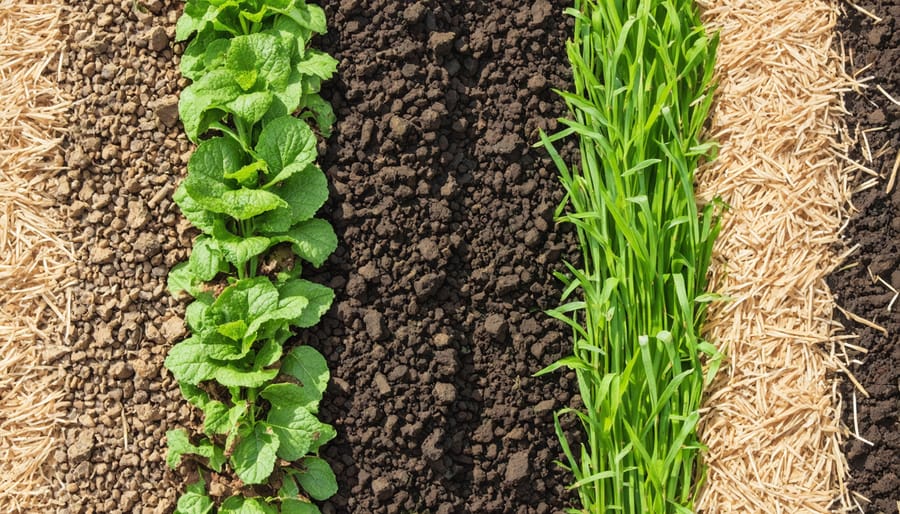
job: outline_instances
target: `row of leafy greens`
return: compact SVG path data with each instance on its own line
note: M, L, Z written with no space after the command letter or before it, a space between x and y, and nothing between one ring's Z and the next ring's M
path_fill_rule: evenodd
M175 30L178 42L190 39L181 61L182 74L193 82L182 93L178 110L189 138L199 146L189 159L187 175L173 196L183 214L200 231L188 260L174 267L168 276L171 294L193 297L185 316L191 335L171 348L164 365L175 376L186 399L204 413L203 433L192 435L182 428L168 432L168 465L176 469L186 455L201 467L200 478L178 500L176 514L317 514L319 509L311 500L325 500L337 492L336 478L329 465L316 455L321 446L336 436L333 428L317 419L317 410L330 376L324 357L309 345L285 349L295 330L314 326L333 303L333 290L302 278L303 262L320 267L337 246L337 238L329 222L313 217L328 198L327 178L316 165L317 133L328 138L335 118L330 106L319 94L321 84L336 72L337 60L308 46L313 35L326 32L324 10L303 0L189 0ZM207 472L233 472L244 486L268 485L269 496L235 494L218 504L206 491ZM291 247L293 258L263 274L262 263L274 260L273 249Z

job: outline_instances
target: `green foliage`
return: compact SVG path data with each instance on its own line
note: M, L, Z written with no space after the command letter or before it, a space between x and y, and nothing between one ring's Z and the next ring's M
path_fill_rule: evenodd
M561 120L566 129L551 137L541 134L542 142L558 167L566 195L556 218L575 227L584 257L580 268L567 263L568 274L557 274L564 281L563 305L547 313L567 324L573 330L574 353L541 371L540 375L563 367L576 371L584 410L564 409L556 415L556 429L584 509L576 512L689 513L705 475L700 456L703 448L696 434L702 390L715 374L722 355L700 335L710 295L704 294L713 243L720 228L716 204L698 208L693 193L694 172L703 159L714 157L714 145L699 140L713 99L712 77L718 37L705 32L692 0L576 0L574 9L566 11L575 18L575 36L566 46L573 69L574 91L561 93L574 118ZM574 135L579 139L580 160L568 166L554 148L553 142ZM572 449L559 421L561 416L575 416L581 423L584 444Z
M316 165L318 137L306 120L316 122L319 133L327 137L335 117L329 105L317 94L321 84L336 72L337 60L308 46L311 36L326 31L323 9L300 0L189 0L177 26L177 40L192 38L182 59L182 73L194 82L183 91L178 109L190 140L200 143L188 162L186 178L172 196L188 220L201 231L188 260L173 267L168 282L171 293L193 296L185 315L192 335L172 347L164 364L178 381L184 397L204 414L203 435L192 436L182 429L169 431L167 464L175 469L187 455L204 467L217 472L231 471L246 485L282 482L276 498L233 496L217 507L209 497L203 479L189 486L178 502L178 514L308 514L320 512L309 500L325 500L338 490L329 464L315 456L320 446L335 437L335 430L315 417L330 375L324 357L311 347L301 345L285 353L284 345L297 329L314 326L331 306L334 296L330 288L301 279L301 260L320 267L337 247L337 238L329 222L313 217L328 198L326 175ZM279 244L290 245L297 258L293 267L260 275L260 264L270 249Z
M195 0L188 3L175 31L177 39L182 40L197 34L185 50L181 65L182 73L194 82L183 91L179 105L179 111L189 138L194 142L210 128L221 129L224 122L231 121L242 141L255 143L257 135L249 132L254 123L290 115L299 109L302 118L315 120L322 135L328 137L335 117L331 108L318 94L322 81L330 79L337 69L337 61L323 52L307 47L312 34L326 32L324 14L320 7L299 0L283 1L213 1Z

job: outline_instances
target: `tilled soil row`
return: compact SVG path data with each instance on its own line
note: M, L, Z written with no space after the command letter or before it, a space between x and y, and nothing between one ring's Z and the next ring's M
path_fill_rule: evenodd
M333 367L334 380L321 410L342 436L324 450L339 475L343 490L330 503L336 512L541 513L561 511L568 495L562 488L565 478L551 462L561 454L553 437L552 410L571 401L568 384L557 377L533 380L530 375L559 356L568 343L564 333L540 311L556 303L560 292L549 273L558 268L562 251L570 247L553 227L552 215L561 193L551 164L542 151L529 148L539 129L564 112L562 104L549 88L565 88L568 69L563 42L570 31L561 14L568 1L519 2L343 0L326 6L333 29L321 46L342 61L330 97L340 120L322 163L335 187L327 217L334 220L342 245L320 279L331 277L338 296L333 314L303 340L322 349Z
M900 410L900 299L888 309L897 294L883 282L900 291L900 184L895 183L891 192L887 193L887 180L882 180L877 185L854 196L852 201L858 212L850 222L845 235L849 245L861 245L856 255L859 265L842 269L832 275L830 283L839 304L849 311L884 327L886 333L850 320L843 320L848 331L860 335L860 344L869 350L863 363L851 370L870 395L867 399L857 391L856 416L853 407L854 386L846 381L842 388L845 424L873 445L851 438L846 446L851 475L850 488L872 501L870 505L863 504L867 512L876 513L896 512L900 486ZM865 145L861 139L857 159L864 163L870 155L874 161L865 164L888 179L896 166L900 147L900 107L878 90L877 85L895 99L900 98L900 70L896 65L900 56L900 1L858 1L859 6L884 19L879 23L849 6L839 28L847 48L853 54L853 69L858 70L870 65L861 75L874 77L862 95L848 95L847 102L851 127L858 123L860 132L877 129L866 134L868 150L861 150Z
M561 511L570 497L563 487L568 478L551 463L561 452L553 434L552 411L573 401L570 377L529 378L566 351L568 335L540 311L556 304L560 288L550 276L573 243L553 227L552 214L561 194L553 169L542 151L530 148L539 128L550 128L565 109L550 87L565 87L568 73L564 42L570 30L560 14L568 1L517 2L344 0L325 3L332 32L317 44L340 60L339 76L324 91L340 120L320 162L332 183L332 195L321 216L333 221L342 245L324 267L309 274L336 289L336 304L319 326L298 336L297 342L317 346L329 361L333 376L321 414L340 434L323 452L337 473L341 492L323 506L323 512L544 513ZM198 422L162 363L168 348L184 336L183 307L164 290L168 268L186 258L194 234L170 200L191 148L177 119L177 94L185 84L176 70L181 46L172 44L173 27L183 5L175 1L90 0L78 3L68 15L64 86L76 101L65 151L70 170L56 184L59 201L68 208L72 238L81 262L69 274L80 282L73 295L72 351L62 357L70 409L65 448L57 452L56 476L65 491L57 513L170 513L189 467L170 473L164 464L166 430ZM229 495L228 487L215 482L214 496Z

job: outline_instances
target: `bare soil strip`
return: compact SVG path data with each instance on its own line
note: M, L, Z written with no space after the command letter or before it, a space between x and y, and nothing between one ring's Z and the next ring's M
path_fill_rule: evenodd
M720 158L702 173L698 190L702 199L718 195L731 206L717 244L716 275L719 290L734 300L717 304L709 315L708 338L726 347L727 361L707 399L700 437L709 445L707 485L698 502L698 511L721 513L835 512L846 504L846 461L841 451L840 403L832 375L842 367L843 352L833 319L834 300L824 278L840 262L838 234L845 220L852 170L841 157L846 153L842 95L851 81L843 72L843 59L832 50L837 10L831 2L800 0L704 0L708 27L721 29L718 76L720 81L711 134L721 145Z
M850 469L849 487L865 512L898 513L900 495L900 346L900 214L900 109L900 68L896 65L900 56L900 1L855 0L838 23L842 42L850 59L849 67L867 87L847 98L848 122L859 140L854 157L872 171L858 177L859 189L872 184L868 189L855 191L853 198L853 218L842 235L857 252L829 278L829 282L839 305L849 313L845 322L849 331L860 336L858 344L866 350L850 368L867 394L862 394L855 384L846 381L840 388L849 407L844 409L844 421L853 435L844 446Z
M47 186L63 165L58 150L63 114L69 104L61 95L52 72L56 67L61 40L58 28L60 6L54 3L13 0L0 0L0 513L42 511L53 495L51 483L45 472L48 459L59 444L65 408L62 398L62 377L50 362L63 346L68 317L64 270L73 259L67 243L57 235L62 225L57 212L47 194Z

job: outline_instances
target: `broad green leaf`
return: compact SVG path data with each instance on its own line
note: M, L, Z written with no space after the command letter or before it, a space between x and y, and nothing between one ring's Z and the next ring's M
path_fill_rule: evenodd
M247 356L251 349L252 343L245 343L242 341L235 341L221 335L216 332L212 332L204 336L203 340L203 344L207 357L214 360L223 361L238 361Z
M251 68L250 69L237 71L233 71L233 75L235 80L244 91L251 89L256 83L258 75L258 70Z
M214 69L203 75L195 82L183 90L179 102L179 113L188 136L193 142L197 142L200 135L207 131L210 123L222 117L213 112L211 117L206 114L221 108L237 97L243 92L234 80L229 71L222 69Z
M185 292L192 296L196 294L200 281L191 268L189 262L183 262L175 265L170 271L167 278L167 288L173 296L178 296L181 292Z
M307 454L313 445L314 439L318 437L322 430L322 423L311 413L307 409L298 406L287 408L273 406L268 415L268 425L277 436L280 443L277 453L279 457L289 461L297 460Z
M299 381L301 387L307 391L301 399L305 397L310 397L321 401L322 393L326 390L330 375L325 358L316 350L310 346L304 345L295 348L287 354L283 360L281 371Z
M311 75L316 76L324 80L330 79L337 70L338 61L326 53L313 49L307 49L301 60L296 65L297 70L304 75Z
M271 246L271 242L269 238L260 236L248 237L243 238L231 233L220 224L214 230L214 237L216 238L218 247L227 261L236 267L240 268L252 258L260 255Z
M275 209L260 216L257 223L259 230L269 233L286 231L291 227L300 222L312 218L318 209L323 206L328 196L327 178L317 166L308 166L302 172L294 174L269 190L282 199L288 206Z
M202 31L189 43L182 56L180 67L182 74L187 78L194 81L210 70L215 69L224 65L225 54L230 44L230 38L222 38L223 34L217 32L209 26Z
M282 514L321 514L321 512L317 506L302 500L292 499L282 501Z
M254 6L253 10L241 10L241 16L251 22L256 23L261 23L266 15L268 8L264 3L260 6Z
M288 205L284 200L271 192L241 187L235 181L225 178L226 174L233 173L244 167L243 160L244 155L239 144L230 138L219 137L202 142L190 159L188 165L188 174L184 182L184 186L187 193L199 207L215 213L226 214L238 220L245 220L265 212Z
M214 303L214 299L210 293L197 294L195 301L188 305L186 309L185 318L188 327L195 333L203 332L206 328L204 318L209 307Z
M267 169L267 165L265 161L261 160L257 160L236 171L228 173L225 173L224 178L229 179L233 179L243 186L248 187L254 187L258 184L259 172L261 171L265 172Z
M253 125L263 118L270 109L274 99L273 93L269 91L258 91L240 95L224 106L225 110L234 114L249 124Z
M222 257L211 238L204 236L200 236L195 239L189 260L191 271L200 281L206 282L211 280L221 271L227 271L222 269L224 265Z
M305 4L305 2L299 1L292 7L286 9L272 8L273 11L280 12L287 16L299 25L319 34L325 34L327 31L327 26L325 14L321 7L311 4Z
M295 253L305 260L317 267L321 266L336 249L338 241L331 224L324 220L314 218L299 223L282 235L272 234L271 242L290 242L294 247Z
M215 374L215 380L222 385L228 387L234 387L257 388L262 387L277 376L279 370L243 371L232 367L224 366L218 369Z
M285 9L290 7L294 5L299 0L264 0L268 7L272 8Z
M167 443L168 449L167 458L167 463L173 470L180 464L182 456L188 454L192 454L204 457L208 460L209 467L218 472L224 462L224 455L223 451L220 447L216 446L207 439L202 439L199 445L192 444L186 431L182 429L167 431Z
M182 182L178 187L173 195L173 199L181 210L183 215L197 228L200 229L203 233L211 235L215 224L218 220L222 219L222 215L214 213L203 208L188 195Z
M259 324L256 320L277 310L279 303L279 292L267 277L257 277L238 281L226 288L208 309L205 314L205 325L217 328L215 334L220 334L224 331L226 336L243 343L240 355L231 358L242 358L249 350L249 346L254 340ZM204 343L227 345L229 341L217 341L211 335L204 339ZM215 358L224 358L219 355Z
M181 461L181 457L185 454L194 454L196 447L190 441L188 434L184 429L177 429L166 432L167 444L167 452L166 461L168 466L173 469L177 468Z
M299 487L293 477L286 473L283 477L282 484L278 491L278 498L283 500L286 499L293 499L299 497L300 493Z
M276 174L270 174L267 178L268 182L261 187L264 189L269 189L292 176L302 172L312 165L307 164L295 163L289 165L282 169Z
M165 367L172 372L177 381L195 385L203 381L210 380L215 375L217 366L208 360L203 344L192 337L173 346L165 360Z
M235 181L225 178L226 174L233 173L243 168L244 153L239 144L231 138L218 137L202 142L188 161L188 174L184 182L185 191L199 207L215 213L226 214L238 220L245 220L264 212L289 205L284 200L270 192L242 187ZM222 220L213 220L213 230L216 224Z
M279 514L276 508L260 498L246 498L242 496L234 496L227 499L222 505L219 510L219 514Z
M226 55L225 66L232 74L234 78L244 90L267 90L278 90L284 88L290 75L290 50L283 47L279 38L271 34L263 33L256 33L233 38Z
M213 313L222 315L221 322L243 319L247 320L257 317L278 305L279 292L267 277L255 277L237 281L223 291L212 306Z
M300 296L307 298L309 302L308 306L303 312L302 316L292 321L292 325L302 328L307 328L313 326L318 323L319 319L330 309L334 296L334 292L330 288L305 280L299 279L297 280L291 280L279 286L279 292L281 297Z
M267 386L260 395L274 405L284 408L288 408L292 406L297 406L304 407L312 413L316 413L319 401L322 399L322 393L314 387L305 387L291 383L278 383Z
M289 54L292 66L296 64L302 57L305 52L306 47L312 35L312 31L307 28L300 25L292 19L286 16L278 16L273 24L272 29L266 32L268 32L279 37L283 46L290 51ZM279 9L288 9L290 5L282 7L276 6L271 6Z
M210 400L209 396L205 391L194 385L183 383L179 383L179 387L182 394L188 402L204 411Z
M185 493L180 497L177 503L175 514L208 514L212 512L214 505L211 499L206 492L206 484L202 477L198 481L188 486Z
M336 119L332 106L317 93L313 93L305 96L301 109L307 109L300 115L304 119L313 118L321 134L325 139L331 136L333 124L335 123Z
M224 404L214 400L204 411L204 430L208 435L219 434L227 434L236 428L238 423L247 411L247 406L246 402L239 402L234 406L229 408Z
M267 330L262 331L265 334L272 334L272 329L285 325L285 322L293 323L293 321L302 317L305 310L309 304L309 300L301 296L290 296L279 299L278 307L264 313L254 320L250 327L250 331L254 333L264 326Z
M248 326L246 322L242 319L229 322L220 325L216 327L216 331L220 334L230 339L237 341L242 341L247 332Z
M314 454L318 452L321 446L322 446L335 438L337 434L333 426L325 423L322 423L319 428L318 432L314 434L313 440L308 451Z
M244 154L239 144L230 138L222 137L216 137L205 141L199 145L190 158L188 164L188 178L184 183L189 195L196 196L191 191L189 178L192 173L220 182L224 180L224 175L240 169L244 166Z
M190 37L194 32L201 31L214 19L218 9L205 0L192 0L187 3L181 17L177 20L176 29L175 42L183 41Z
M203 409L204 415L204 432L209 435L228 432L226 430L219 430L227 424L229 408L223 403L217 400L212 400L207 403Z
M325 500L333 496L338 490L337 480L329 464L323 459L316 457L305 457L300 462L301 471L290 471L299 482L301 486L313 499L320 500Z
M241 440L236 447L231 457L231 461L237 475L246 484L264 484L272 473L276 459L276 453L280 447L279 438L263 423L259 423L251 430L241 430Z
M281 344L271 339L266 339L259 351L257 353L253 366L255 370L259 370L271 366L280 359L283 353L283 348Z
M266 124L260 135L256 150L261 159L265 160L268 166L267 181L272 182L279 182L285 178L276 178L283 169L289 166L298 166L302 169L314 162L317 155L316 144L316 137L308 125L302 120L289 116L273 119Z
M282 117L292 115L298 108L304 95L304 83L302 74L295 69L292 69L287 86L280 90L274 91L275 98L272 106L263 121L264 123Z

